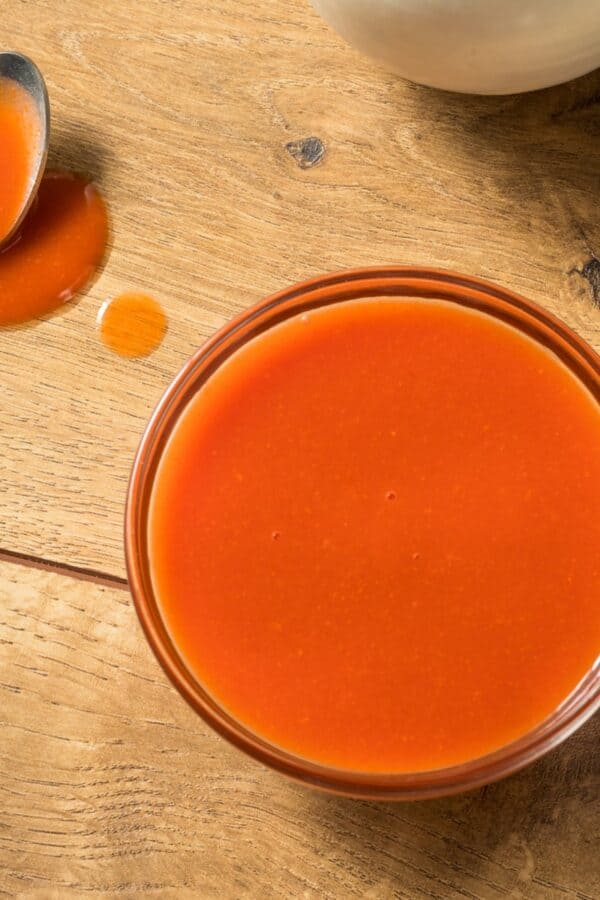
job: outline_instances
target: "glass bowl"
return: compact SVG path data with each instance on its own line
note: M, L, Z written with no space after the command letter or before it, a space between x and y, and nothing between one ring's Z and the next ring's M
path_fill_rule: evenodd
M550 313L513 293L475 278L438 270L394 266L382 268L362 268L326 275L286 288L250 308L222 328L183 366L163 395L145 430L134 463L127 496L125 527L125 547L130 588L144 632L161 665L179 692L208 724L229 741L259 761L300 782L338 794L371 799L407 800L436 797L475 788L511 774L543 755L573 733L600 705L600 658L577 687L547 719L518 740L488 755L454 766L425 772L376 774L334 768L313 762L279 748L244 726L219 705L189 671L166 630L152 584L147 535L149 505L157 466L169 435L190 398L223 361L248 340L288 317L328 304L375 296L402 296L441 299L485 312L514 326L556 354L566 364L600 404L600 357L579 337Z

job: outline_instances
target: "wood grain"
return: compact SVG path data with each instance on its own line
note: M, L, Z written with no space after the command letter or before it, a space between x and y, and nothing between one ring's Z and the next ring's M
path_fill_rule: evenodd
M33 55L47 76L53 112L51 163L87 171L98 180L111 208L112 237L103 272L85 296L48 320L0 334L0 369L3 391L0 412L0 547L123 576L121 530L123 501L132 456L146 417L178 366L212 331L234 313L282 285L325 271L358 264L415 263L449 267L496 280L548 306L600 348L600 224L596 213L600 183L600 73L552 90L520 97L471 99L418 88L382 71L350 49L329 30L303 0L257 0L106 2L91 7L79 0L3 0L2 43ZM172 326L161 350L145 361L120 361L103 350L93 323L102 298L129 289L153 292L166 306Z
M258 766L210 732L169 685L145 643L126 591L0 562L0 726L3 734L0 749L0 895L65 900L84 897L239 898L439 898L527 898L533 900L592 900L600 896L599 825L600 761L596 752L600 721L594 720L560 748L519 775L481 791L441 801L393 805L341 800L307 791Z

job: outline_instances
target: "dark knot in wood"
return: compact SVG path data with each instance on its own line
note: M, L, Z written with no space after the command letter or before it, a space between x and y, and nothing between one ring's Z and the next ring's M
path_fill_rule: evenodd
M594 305L600 308L600 260L594 256L589 260L585 264L581 270L581 275L590 283Z
M319 164L323 159L325 152L325 147L322 141L318 137L313 136L303 139L289 142L284 146L287 151L297 163L300 168L305 169L311 168Z
M576 267L571 270L570 274L575 273L586 279L589 284L591 289L592 299L594 306L600 308L600 260L594 254L580 269Z

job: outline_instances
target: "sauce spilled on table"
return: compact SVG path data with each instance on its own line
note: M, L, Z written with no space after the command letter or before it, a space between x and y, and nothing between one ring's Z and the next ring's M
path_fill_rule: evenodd
M41 149L41 128L34 100L25 88L8 78L0 76L0 243L9 234L22 212L28 197L37 159Z
M99 310L97 321L101 338L105 345L121 356L132 358L146 356L159 346L167 330L167 317L161 306L153 297L140 293L131 292L121 294L104 302Z
M590 670L600 652L600 405L558 358L521 333L489 316L445 302L377 299L338 303L283 322L245 344L211 375L188 404L167 443L156 474L149 517L149 547L153 581L166 626L188 666L213 697L246 726L285 749L321 763L367 772L412 772L458 764L494 750L529 731L557 708Z
M96 187L86 178L65 172L48 172L43 178L35 201L14 241L0 255L0 325L16 324L48 313L65 303L84 287L96 270L104 255L108 233L108 222L105 204Z

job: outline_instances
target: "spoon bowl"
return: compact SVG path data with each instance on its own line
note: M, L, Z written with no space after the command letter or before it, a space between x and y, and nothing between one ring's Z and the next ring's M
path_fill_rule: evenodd
M30 96L34 102L39 123L37 145L33 158L26 196L18 214L7 233L0 240L0 250L4 248L14 237L28 212L35 197L46 166L50 132L50 109L48 95L44 79L38 67L31 59L17 52L0 52L0 79L4 78L13 81L22 87Z

